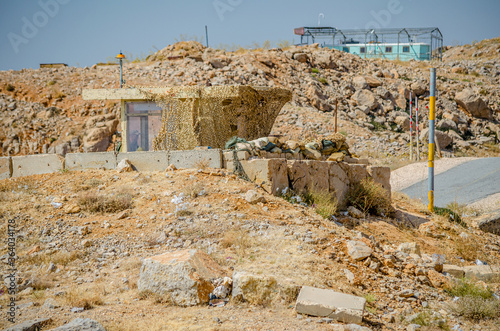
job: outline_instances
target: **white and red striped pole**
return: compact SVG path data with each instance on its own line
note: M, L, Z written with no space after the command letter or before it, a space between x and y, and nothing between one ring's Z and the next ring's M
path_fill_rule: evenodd
M413 128L412 109L412 94L410 90L409 100L410 98L410 160L413 161Z

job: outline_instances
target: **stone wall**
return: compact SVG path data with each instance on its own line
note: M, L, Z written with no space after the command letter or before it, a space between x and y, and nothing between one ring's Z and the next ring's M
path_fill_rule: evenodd
M248 178L260 185L269 193L277 195L287 187L300 194L313 191L326 191L335 193L340 204L345 200L349 186L359 182L365 178L370 177L377 183L381 184L386 191L389 198L391 193L390 178L390 168L368 165L366 160L349 159L350 162L363 162L361 163L333 162L328 161L300 160L281 158L260 159L260 158L248 159L248 153L238 151L237 159L242 169ZM232 152L225 152L224 157L224 167L231 171L235 170L235 160Z

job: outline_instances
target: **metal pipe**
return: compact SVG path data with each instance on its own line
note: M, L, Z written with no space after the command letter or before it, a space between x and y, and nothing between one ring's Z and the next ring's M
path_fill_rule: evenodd
M429 120L429 145L428 184L429 191L428 195L429 201L428 210L433 213L434 209L434 159L435 141L434 139L435 135L435 131L434 127L435 123L435 107L436 99L435 95L436 73L436 68L430 68L430 87Z
M124 87L123 86L123 73L122 58L119 59L120 65L120 88Z
M207 49L209 47L208 38L208 28L206 24L205 26L206 40L206 45Z

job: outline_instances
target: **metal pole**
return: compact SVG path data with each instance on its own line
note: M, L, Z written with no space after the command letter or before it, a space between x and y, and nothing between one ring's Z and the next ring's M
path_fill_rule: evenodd
M122 62L122 58L119 59L120 65L120 88L124 87L123 86L123 77Z
M335 133L337 133L337 122L338 106L338 99L336 99L335 102Z
M413 132L413 128L412 109L412 94L410 90L409 100L410 100L410 138L410 160L413 161L413 140L412 136Z
M208 40L208 28L206 24L205 26L206 40L206 45L207 49L209 47Z
M416 130L417 148L417 161L420 161L419 144L419 125L418 106L418 99L419 98L415 97L415 108L416 126Z
M428 195L429 201L428 210L432 213L434 210L434 160L435 140L434 142L435 132L434 128L435 122L435 106L436 100L435 95L436 73L436 68L431 68L430 75L430 92L429 115L429 146L428 183L429 191Z

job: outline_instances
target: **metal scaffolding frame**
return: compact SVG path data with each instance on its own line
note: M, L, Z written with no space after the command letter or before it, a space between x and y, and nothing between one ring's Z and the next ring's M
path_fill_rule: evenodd
M443 48L443 36L438 27L416 28L391 28L369 29L339 29L332 27L303 27L294 29L294 34L300 35L300 43L296 45L305 45L319 41L324 41L322 46L329 46L326 42L331 40L332 49L335 45L336 40L338 45L346 45L355 43L360 44L364 42L365 45L391 43L397 44L397 58L399 59L400 55L399 48L400 43L424 43L429 44L430 48L429 59L437 59L442 60Z

